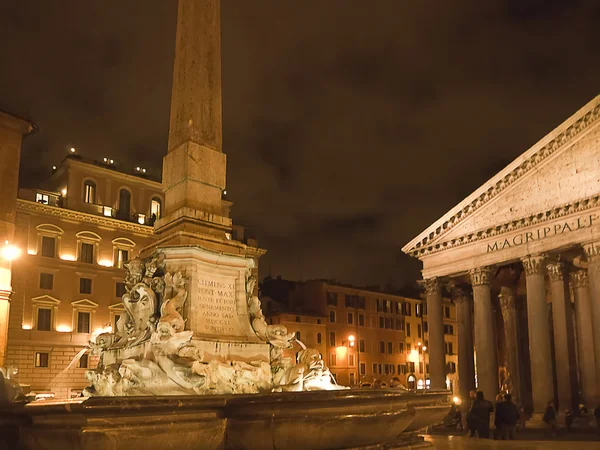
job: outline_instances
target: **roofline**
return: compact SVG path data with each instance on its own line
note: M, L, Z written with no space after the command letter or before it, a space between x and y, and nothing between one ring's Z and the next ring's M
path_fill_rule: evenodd
M132 174L130 174L114 169L90 162L82 159L74 158L67 156L62 160L61 166L73 164L78 165L83 165L87 167L91 167L99 171L103 171L119 176L123 177L129 181L134 182L138 182L144 184L151 185L155 188L159 190L163 194L164 194L162 182L160 182Z
M404 253L409 254L417 245L431 234L435 232L438 227L442 227L445 222L461 211L506 176L519 167L522 163L530 158L543 147L574 123L597 106L600 105L600 95L599 94L567 119L555 128L526 151L520 155L508 165L458 204L451 209L417 236L401 248Z

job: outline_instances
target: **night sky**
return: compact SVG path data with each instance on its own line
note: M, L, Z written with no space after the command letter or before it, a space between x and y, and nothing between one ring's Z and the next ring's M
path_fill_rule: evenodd
M408 283L419 277L420 262L401 254L401 247L597 94L600 77L600 1L552 0L436 0L222 0L224 151L228 156L228 198L234 202L233 222L248 226L268 253L261 261L263 274L295 279L332 278L355 285ZM21 185L38 186L72 146L88 158L112 157L124 168L141 165L159 174L162 157L166 154L176 15L176 0L36 0L0 0L0 109L31 119L40 130L24 142Z

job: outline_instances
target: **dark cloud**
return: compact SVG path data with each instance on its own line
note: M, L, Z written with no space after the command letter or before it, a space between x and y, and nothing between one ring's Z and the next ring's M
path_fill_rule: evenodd
M247 225L268 251L262 263L263 272L293 278L332 277L357 284L400 284L418 278L419 263L401 254L400 247L598 93L600 33L600 5L596 1L458 0L452 2L379 0L372 2L324 1L222 0L224 149L228 156L228 195L234 202L233 221ZM31 118L41 130L25 142L22 182L36 185L71 145L90 157L112 156L125 166L145 165L159 173L167 142L176 14L175 0L82 2L73 0L0 2L0 108Z

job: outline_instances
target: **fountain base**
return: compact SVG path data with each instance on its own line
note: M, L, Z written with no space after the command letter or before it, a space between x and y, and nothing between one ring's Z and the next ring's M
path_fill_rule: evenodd
M221 396L147 397L96 397L66 402L43 402L31 404L23 408L31 423L21 428L21 444L24 449L49 450L83 450L94 449L121 450L139 448L146 450L226 449L270 450L291 449L316 450L335 449L406 448L426 445L416 432L417 428L440 423L449 410L447 391L413 393L385 390L357 390Z

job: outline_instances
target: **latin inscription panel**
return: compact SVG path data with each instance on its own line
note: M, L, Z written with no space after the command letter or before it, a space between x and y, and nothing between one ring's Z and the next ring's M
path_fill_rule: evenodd
M237 309L236 286L236 278L226 277L213 274L206 274L200 273L198 276L196 298L194 299L192 308L199 328L196 331L203 334L226 335L243 335L244 333L240 324Z

